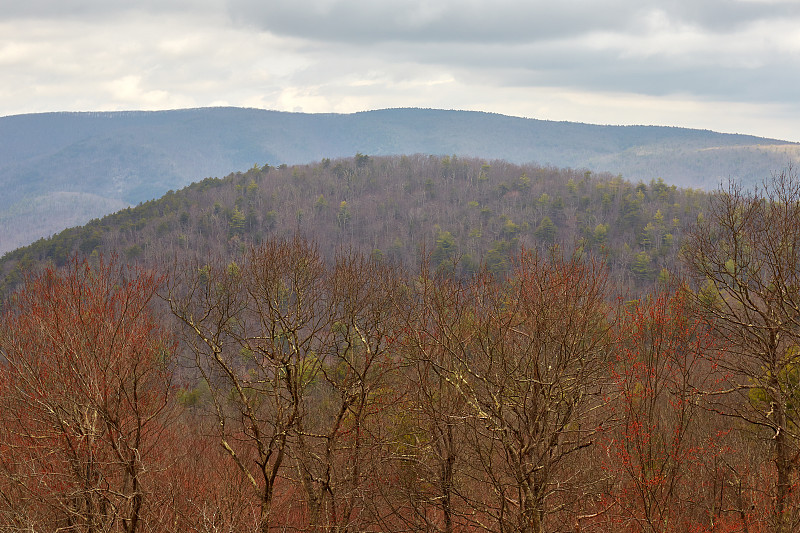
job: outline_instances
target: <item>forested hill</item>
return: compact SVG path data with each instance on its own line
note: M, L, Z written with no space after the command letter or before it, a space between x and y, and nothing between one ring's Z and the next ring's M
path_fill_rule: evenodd
M667 183L708 189L731 177L749 184L800 158L800 145L772 139L677 128L634 126L605 126L526 119L476 112L412 109L379 110L352 114L308 114L234 108L211 108L155 112L52 113L2 117L0 126L0 254L67 227L155 197L208 176L222 176L234 169L246 170L254 165L299 164L360 153L374 155L426 153L505 160L517 164L532 162L547 166L607 171L634 181L648 181L660 177Z
M14 289L24 274L40 263L65 264L71 253L120 255L125 262L159 268L183 257L221 257L230 260L254 244L299 233L318 244L323 255L330 258L339 249L353 249L414 268L423 253L427 253L433 268L468 274L484 266L499 275L508 270L511 258L523 248L545 250L557 244L565 250L601 256L607 261L613 281L624 293L650 287L674 265L686 228L697 220L707 203L707 195L698 190L667 185L662 179L633 183L611 174L448 156L358 156L322 161L308 165L255 167L220 179L210 178L143 204L66 231L10 253L0 261L0 289Z

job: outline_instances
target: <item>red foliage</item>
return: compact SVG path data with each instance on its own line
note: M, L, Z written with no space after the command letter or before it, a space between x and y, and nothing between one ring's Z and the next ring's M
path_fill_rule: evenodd
M612 508L604 517L617 531L741 531L744 518L727 505L721 459L731 451L727 445L728 430L715 429L712 413L700 408L705 394L713 393L717 381L713 362L720 353L707 323L692 317L685 293L661 293L651 300L637 303L625 311L619 332L619 346L611 366L611 374L616 390L614 407L618 425L605 435L605 470L610 478L608 501L613 503Z
M100 260L96 266L76 259L63 272L50 268L28 280L24 288L14 296L4 314L0 342L4 359L1 367L0 416L6 430L0 439L4 448L1 490L7 504L0 507L4 522L53 531L57 527L136 531L145 514L151 472L157 471L153 463L166 424L171 371L168 364L173 347L148 309L159 280L145 272L128 278L116 262Z

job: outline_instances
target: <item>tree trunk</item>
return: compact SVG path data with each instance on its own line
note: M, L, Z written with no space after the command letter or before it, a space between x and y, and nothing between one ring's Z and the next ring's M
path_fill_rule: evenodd
M776 533L790 533L791 529L791 506L787 506L791 489L791 471L792 467L789 455L789 449L783 423L785 419L782 409L776 409L777 432L775 436L775 461L777 476L774 516Z

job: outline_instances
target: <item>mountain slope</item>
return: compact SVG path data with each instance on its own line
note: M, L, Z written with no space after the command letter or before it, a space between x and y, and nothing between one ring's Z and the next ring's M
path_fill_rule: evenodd
M391 109L343 115L289 113L241 108L212 108L155 112L55 113L0 117L0 185L5 193L0 198L0 253L123 206L146 201L208 176L219 176L258 164L296 164L362 153L372 155L424 153L466 156L620 173L632 181L658 178L682 186L713 188L722 179L733 178L749 183L800 158L800 145L777 140L688 129L645 126L603 126L518 118L488 113L415 109ZM98 198L92 213L83 208L88 193ZM68 219L53 215L61 211L73 213Z
M431 266L464 274L476 271L482 264L497 275L505 272L513 256L522 248L546 250L554 245L604 257L614 283L630 295L664 276L661 270L675 267L686 229L692 225L704 209L709 195L694 189L681 189L658 180L635 184L610 174L532 165L517 165L495 159L489 165L481 159L418 155L369 157L364 155L304 165L255 168L219 179L209 178L135 207L123 210L8 253L0 261L0 294L14 288L24 276L42 264L64 265L72 253L118 255L127 263L150 269L162 269L187 257L235 259L252 245L300 234L317 243L322 256L332 258L338 250L351 249L416 268L421 257L429 254Z

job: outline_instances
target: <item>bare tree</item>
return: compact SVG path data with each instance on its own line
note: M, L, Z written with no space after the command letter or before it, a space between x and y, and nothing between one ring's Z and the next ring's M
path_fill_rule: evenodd
M607 353L608 319L604 270L600 265L564 258L558 252L547 258L525 253L520 256L511 278L505 283L484 275L471 282L458 306L436 308L431 328L422 332L418 343L438 372L461 397L469 436L470 462L477 469L471 474L475 480L468 499L474 510L470 521L489 531L521 531L538 533L546 529L546 517L571 498L565 494L575 480L565 478L567 459L576 457L578 451L588 446L599 423L603 399L601 393Z
M399 482L393 497L387 499L394 507L393 517L410 530L450 533L463 527L478 525L471 520L473 510L466 495L474 487L466 470L470 469L467 433L471 415L464 398L451 381L460 347L473 335L472 324L468 319L470 306L468 285L448 276L433 276L424 268L416 287L413 312L406 317L407 325L402 343L406 397L401 406L403 423L397 432L397 445L393 458L393 465Z
M706 322L691 315L685 291L659 293L645 300L628 305L620 321L619 336L611 363L611 368L616 391L610 395L618 422L606 434L606 471L614 477L610 496L615 505L607 527L617 526L626 530L655 532L682 531L704 527L714 528L723 512L716 503L717 493L706 495L709 480L716 481L713 475L700 470L722 455L717 445L709 413L701 408L701 393L709 389L718 375L711 371L710 362L718 352Z
M50 268L32 277L11 300L0 324L0 438L0 522L14 530L62 530L88 532L124 531L128 533L160 527L155 519L158 497L153 490L153 478L160 470L158 443L164 436L168 422L172 343L156 321L149 306L160 280L148 273L128 274L114 261L100 260L96 266L74 258L63 271Z
M774 531L784 533L796 530L800 522L792 488L797 478L797 467L800 456L800 411L797 404L800 399L800 338L800 181L795 171L790 167L752 191L732 183L713 197L708 211L688 238L684 256L695 277L698 287L697 300L715 323L717 333L727 342L728 354L718 363L729 372L729 393L714 404L718 411L746 422L749 429L756 429L772 451L776 477L772 483Z
M315 248L301 238L282 241L270 241L249 253L241 266L235 263L224 265L196 265L185 278L176 280L166 297L174 313L187 327L186 343L195 356L197 365L210 388L220 442L232 462L248 479L260 507L260 530L266 532L282 514L273 511L276 492L289 452L292 436L300 426L305 395L319 372L325 337L330 327L325 290L325 266Z
M304 407L307 414L299 422L293 451L300 483L304 489L310 529L337 532L366 529L375 513L367 513L368 508L380 513L375 505L376 485L387 440L393 433L388 426L389 412L401 393L397 386L398 359L394 347L402 324L399 315L404 297L404 275L395 268L352 252L340 253L326 278L326 293L328 301L328 336L318 355L321 360L318 374Z

